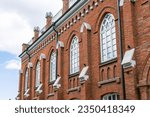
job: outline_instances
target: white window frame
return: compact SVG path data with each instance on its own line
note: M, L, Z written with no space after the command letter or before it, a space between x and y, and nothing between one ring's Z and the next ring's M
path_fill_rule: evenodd
M38 61L36 65L36 84L35 84L37 88L40 84L40 69L41 71L40 66L40 61Z
M79 48L78 37L76 36L74 36L71 43L70 48L70 74L73 74L79 72Z
M54 52L53 51L50 57L50 82L57 80L56 79L56 53Z
M25 91L27 91L28 87L29 74L28 69L29 68L26 68L25 75Z
M116 37L116 32L115 23L115 19L113 15L109 13L107 14L106 14L102 22L100 29L100 40L101 56L101 62L104 62L108 61L117 57L117 52Z
M107 94L102 97L102 100L119 100L119 95L116 93L109 93L111 94Z

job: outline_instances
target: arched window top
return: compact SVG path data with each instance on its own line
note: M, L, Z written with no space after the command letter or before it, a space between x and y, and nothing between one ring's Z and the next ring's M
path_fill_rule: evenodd
M71 43L70 48L70 74L71 74L75 73L79 71L79 47L78 38L75 36L74 36Z
M115 19L113 15L109 13L107 14L106 14L104 18L101 26L101 30L103 31L103 29L107 29L113 27L111 26L115 26Z
M119 94L117 93L110 93L105 95L101 98L104 100L119 100Z
M40 84L40 61L38 61L36 65L36 86L37 88Z
M70 50L71 48L71 50L78 47L78 37L76 36L74 36L71 42Z
M25 75L25 92L28 88L28 81L29 77L28 72L28 68L26 68Z
M54 52L53 51L50 57L50 82L52 82L52 81L56 80L56 53Z
M116 41L116 36L115 21L114 16L112 14L108 13L109 14L106 14L102 22L100 29L100 39L101 37L100 41L101 45L100 43L101 47L101 62L104 62L112 59L117 57Z

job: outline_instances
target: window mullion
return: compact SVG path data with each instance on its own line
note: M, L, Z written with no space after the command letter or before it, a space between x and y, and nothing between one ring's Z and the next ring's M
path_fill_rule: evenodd
M106 60L108 60L108 38L107 37L108 37L107 33L108 29L107 28L105 33L106 33Z

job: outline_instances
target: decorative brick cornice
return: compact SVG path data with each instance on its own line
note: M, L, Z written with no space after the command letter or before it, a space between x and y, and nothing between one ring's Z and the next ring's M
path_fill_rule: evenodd
M64 23L63 21L57 28L57 29L59 32L59 36L60 36L65 32L69 30L70 28L71 27L77 23L84 17L86 17L86 15L93 11L96 7L98 7L99 4L105 0L92 0L94 1L90 1L84 6L80 9L79 10L81 11L76 11L76 13L72 16L70 18L66 19L68 21ZM55 40L56 35L55 37L54 32L52 32L40 42L32 49L33 53L31 54L31 58L32 57L36 54L41 50L44 48L54 40ZM23 60L24 61L27 59Z

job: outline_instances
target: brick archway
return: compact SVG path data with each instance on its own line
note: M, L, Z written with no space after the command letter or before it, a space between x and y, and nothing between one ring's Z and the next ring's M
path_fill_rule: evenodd
M147 77L148 89L148 100L150 100L150 56L146 66L146 72L145 70L146 75L145 73L146 76L144 77Z
M142 77L142 78L139 82L140 95L141 99L146 99L150 100L150 56L148 56L147 61L143 70Z
M149 69L147 73L148 83L149 84L148 89L148 98L150 101L150 59L149 62Z
M150 82L150 75L149 77L150 73L149 74L150 70L150 54L147 59L147 61L144 68L143 72L142 79L145 79L149 84Z

